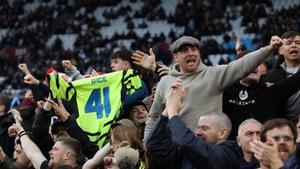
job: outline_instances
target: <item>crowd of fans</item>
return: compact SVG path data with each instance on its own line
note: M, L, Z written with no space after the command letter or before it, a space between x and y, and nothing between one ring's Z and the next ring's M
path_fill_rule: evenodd
M300 114L299 83L300 43L299 22L296 15L300 6L295 5L287 9L274 10L272 0L226 1L179 1L173 13L167 13L159 0L144 1L140 9L136 9L117 0L93 1L59 0L54 4L49 0L40 1L35 9L28 10L27 4L35 1L17 0L0 2L0 30L7 31L0 41L0 78L0 168L9 169L54 169L58 168L79 169L107 168L126 169L162 169L166 168L179 169L199 168L232 169L239 168L300 169ZM150 30L141 37L134 28L148 29L147 23L158 20L166 21L179 27L185 27L181 35L173 29L168 35L162 33L153 35ZM255 34L252 42L257 49L249 52L242 42L242 38L235 34L231 22L240 17L246 32ZM108 26L122 15L127 29L122 33L115 32L111 37L101 34L100 29ZM48 44L52 36L57 35L74 35L76 39L72 48L65 49L63 39L55 38L52 45ZM223 58L218 62L223 64L214 66L208 57L214 54L231 54L237 58ZM94 12L103 6L103 16L97 17ZM212 39L205 39L209 36L222 36L222 42ZM129 50L122 40L132 40ZM137 26L135 19L143 19ZM128 3L141 2L132 0Z
M159 5L161 1L146 1L140 9L135 11L128 5L122 5L116 10L108 9L103 12L103 20L97 20L93 13L98 6L112 6L121 2L119 1L102 1L100 2L88 1L83 2L79 1L68 1L60 0L53 4L48 1L42 1L39 6L35 9L28 11L24 7L30 1L18 0L10 2L6 1L1 2L1 20L0 28L7 30L6 35L1 38L1 77L7 82L11 82L8 86L13 89L19 89L23 87L19 73L16 73L16 64L22 62L28 63L36 77L43 78L47 67L52 66L56 64L56 60L65 58L74 59L80 71L86 72L93 68L99 71L105 72L109 71L109 56L115 49L125 47L117 40L128 39L133 39L131 46L132 50L141 50L145 51L149 48L161 42L166 43L174 41L179 35L172 30L168 36L162 33L159 35L153 35L148 32L141 38L134 31L134 27L147 28L147 21L160 20L165 20L178 26L184 27L184 35L193 35L199 39L203 36L215 35L224 36L224 40L223 44L219 44L216 40L210 39L203 42L202 53L204 59L210 54L234 53L234 45L232 45L234 38L230 32L232 28L229 21L237 18L239 12L243 17L242 26L246 26L246 31L257 34L253 40L254 44L258 47L262 46L262 42L266 43L268 38L273 34L279 34L287 30L297 30L299 24L296 16L299 6L294 6L288 9L283 9L279 11L274 11L272 5L272 1L246 1L242 6L241 12L236 9L242 4L238 1L212 1L185 1L179 2L176 6L175 12L169 14ZM125 16L125 21L127 24L127 34L121 34L115 33L110 39L100 33L99 29L104 26L109 26L111 21L120 16ZM73 49L64 49L62 39L56 39L51 47L47 46L47 42L53 34L77 34ZM134 18L142 18L143 22L138 26L133 23ZM257 21L261 18L267 18L265 24L259 26ZM2 82L1 89L8 88ZM227 6L230 10L226 11Z

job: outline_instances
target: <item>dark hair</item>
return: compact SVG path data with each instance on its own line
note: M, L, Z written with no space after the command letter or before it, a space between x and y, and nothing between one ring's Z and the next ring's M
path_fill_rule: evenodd
M286 119L280 118L276 118L266 121L263 125L260 134L260 138L262 142L265 142L267 140L266 137L266 133L270 130L274 129L275 128L281 128L287 126L291 129L293 136L294 136L293 141L296 142L297 136L297 131L295 127L291 122Z
M119 50L115 52L111 55L111 59L115 59L120 58L120 59L128 61L131 65L132 67L133 63L133 60L131 59L132 53L130 50L126 49L122 49L120 50Z
M5 107L5 111L4 109L5 113L10 109L11 100L8 96L4 95L0 95L0 105L4 105Z
M63 122L59 120L57 120L52 124L51 128L51 131L52 135L57 134L58 134L62 131L66 131L66 130L65 126Z
M169 45L168 44L164 42L159 42L161 43L156 44L152 49L155 55L156 59L156 61L162 61L164 65L168 65L167 66L171 64L173 57L172 58L172 53L169 49Z
M56 143L57 142L61 142L64 145L68 147L73 151L74 151L76 158L77 160L82 154L82 150L81 143L77 140L73 138L69 137L64 137L57 139Z
M35 108L37 108L33 105L26 105L28 106L24 106L19 108L20 114L23 120L24 119L29 120L33 120L33 119L35 115Z
M284 34L282 34L281 38L284 39L292 38L298 36L300 36L300 33L296 31L289 31L285 32Z

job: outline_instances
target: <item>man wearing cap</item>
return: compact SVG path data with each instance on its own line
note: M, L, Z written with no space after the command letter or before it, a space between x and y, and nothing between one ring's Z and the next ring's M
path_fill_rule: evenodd
M146 106L144 102L140 101L137 101L132 103L127 106L124 107L124 115L123 113L124 118L127 118L131 120L137 127L139 131L140 137L142 140L144 133L145 123L148 118L148 111Z
M169 88L176 78L180 78L184 86L188 89L185 103L178 114L192 131L197 127L197 119L206 112L222 112L222 95L225 88L248 74L268 57L273 51L277 47L282 44L282 40L277 36L272 36L272 38L269 45L253 52L249 53L243 57L226 65L222 65L211 67L205 65L201 62L200 43L197 39L189 36L183 36L175 41L170 47L171 52L173 53L173 57L176 63L172 65L168 75L161 79L157 87L155 98L149 114L149 118L146 123L145 134L145 138L146 138L160 116L162 112L166 115L165 108L162 104L169 94Z

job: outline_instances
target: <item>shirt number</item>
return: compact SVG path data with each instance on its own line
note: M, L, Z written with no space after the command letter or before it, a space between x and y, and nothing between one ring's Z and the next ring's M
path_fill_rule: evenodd
M111 111L111 107L109 97L109 87L105 87L102 91L103 95L103 99L101 99L101 89L94 89L91 93L89 97L85 106L85 112L88 113L92 113L96 112L97 116L98 120L99 119L103 118L103 109L106 117L108 117Z

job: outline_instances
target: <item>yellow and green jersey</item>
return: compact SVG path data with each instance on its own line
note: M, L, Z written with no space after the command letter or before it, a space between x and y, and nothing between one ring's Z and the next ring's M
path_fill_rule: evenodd
M142 83L138 75L131 69L127 70L119 71L84 79L73 81L69 83L64 81L63 78L54 72L48 75L50 92L51 97L55 99L58 98L70 101L72 108L77 114L77 122L83 131L89 136L90 140L102 148L106 142L107 137L110 131L111 125L119 115L119 111L122 105L126 93L134 93L137 89L141 88Z

